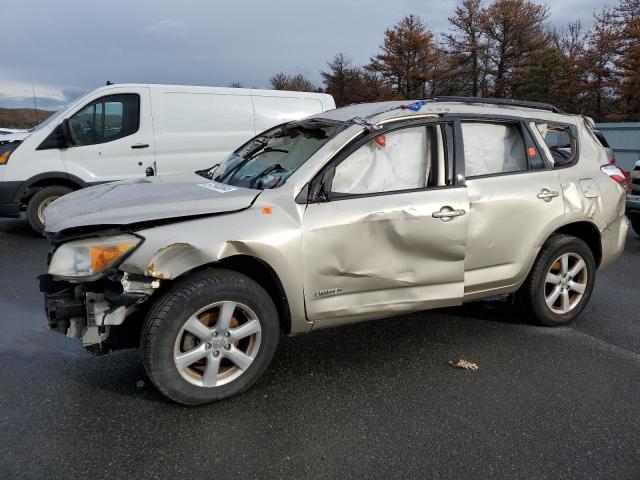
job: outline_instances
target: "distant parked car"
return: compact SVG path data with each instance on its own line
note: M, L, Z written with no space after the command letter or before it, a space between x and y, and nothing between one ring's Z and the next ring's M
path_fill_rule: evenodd
M217 165L196 174L124 181L78 191L56 201L46 212L46 231L51 243L49 273L40 277L50 327L98 353L138 346L151 381L169 398L189 405L227 398L248 389L265 371L276 350L279 336L461 303L512 292L526 313L549 327L571 322L587 305L596 280L596 270L615 260L623 251L629 225L623 209L625 178L590 132L593 123L580 116L560 114L552 106L506 100L442 98L437 101L397 102L355 105L279 125L250 140ZM565 162L556 162L546 137L565 136L571 152Z
M17 129L10 129L2 128L0 131L0 145L18 141L22 141L25 138L30 134L31 130Z
M0 217L16 217L24 210L32 228L41 233L43 229L43 212L52 201L74 190L105 182L162 174L192 172L221 162L233 150L259 132L278 124L335 108L334 99L328 94L264 90L186 86L122 84L99 88L48 119L22 138L9 137L0 146Z

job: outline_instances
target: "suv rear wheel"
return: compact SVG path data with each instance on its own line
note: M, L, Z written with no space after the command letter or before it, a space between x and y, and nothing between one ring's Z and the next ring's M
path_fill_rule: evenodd
M537 258L529 275L519 294L523 307L529 311L541 324L548 326L559 326L569 323L580 314L588 302L594 288L596 267L594 256L588 245L580 239L572 236L555 234L546 242Z
M225 270L203 270L183 280L159 299L150 311L143 329L141 342L144 366L151 380L164 395L177 402L190 405L201 404L223 399L238 394L249 388L262 374L270 362L275 352L279 336L279 322L276 308L271 298L261 286L249 278L236 272Z
M42 235L44 231L44 211L49 204L72 191L69 187L55 185L57 186L52 186L44 187L37 191L28 201L26 210L27 218L29 224L33 230Z

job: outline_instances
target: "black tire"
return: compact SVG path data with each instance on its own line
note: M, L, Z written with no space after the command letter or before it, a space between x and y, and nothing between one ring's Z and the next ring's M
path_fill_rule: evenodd
M640 217L638 217L636 218L631 220L631 224L632 228L636 235L640 236Z
M141 347L144 366L151 381L164 395L176 402L187 405L203 404L234 396L246 390L254 384L263 373L271 361L278 345L280 327L277 310L270 296L260 285L246 276L233 271L218 269L208 269L196 273L180 281L161 297L150 310L142 330ZM197 386L184 379L174 362L174 345L182 327L189 317L208 305L223 301L234 301L245 305L256 313L261 327L261 341L254 360L238 378L220 386L210 387Z
M542 248L533 266L527 279L516 296L519 302L529 315L543 325L552 327L564 325L572 321L580 315L590 298L594 287L596 275L596 265L593 253L589 247L583 240L569 235L559 234L553 234ZM545 295L545 284L547 274L556 260L565 253L571 253L579 255L584 260L587 270L586 288L581 299L569 312L562 314L552 311L547 305Z
M42 235L44 231L44 225L39 214L41 207L44 203L50 202L52 199L56 199L69 193L73 190L64 186L49 186L40 189L28 200L26 211L27 219L30 226L34 231Z

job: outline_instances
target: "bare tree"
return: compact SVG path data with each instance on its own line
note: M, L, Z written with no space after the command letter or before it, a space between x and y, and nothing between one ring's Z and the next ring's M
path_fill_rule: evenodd
M274 90L301 91L316 92L320 90L308 79L300 72L292 73L280 72L271 77L270 81Z
M545 23L549 14L546 6L533 3L528 0L496 0L482 12L482 26L488 41L489 54L494 84L494 94L499 97L508 96L513 96L515 83L528 64L544 51L549 39Z
M594 24L587 38L587 48L584 58L584 64L587 77L586 90L591 100L586 105L591 108L590 114L598 121L604 120L604 107L607 97L611 97L612 91L615 87L615 62L620 45L620 34L614 10L608 6L604 6L599 13L594 14Z
M481 0L463 0L462 4L456 7L453 17L448 19L451 26L450 33L444 34L444 38L448 49L450 72L460 83L459 87L467 91L473 96L479 96L481 89L482 80L486 73L483 69L483 61L486 57L487 44L483 29Z
M380 46L381 52L371 58L371 63L365 67L370 71L379 73L393 88L398 94L407 99L426 96L427 82L433 80L432 71L435 52L433 39L433 35L419 17L414 15L410 15L405 17L392 28L385 31L384 43Z
M325 91L333 96L337 106L342 106L353 102L360 84L359 69L353 66L351 59L340 52L327 62L328 70L321 73L325 87Z

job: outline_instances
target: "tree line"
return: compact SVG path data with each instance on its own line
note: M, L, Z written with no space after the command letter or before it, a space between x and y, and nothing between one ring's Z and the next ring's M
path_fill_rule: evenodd
M576 20L559 29L550 27L548 5L528 0L494 0L488 3L478 0L463 0L449 19L449 31L440 35L435 35L418 15L408 15L386 30L382 44L366 65L356 65L346 53L335 54L321 73L323 86L316 85L301 73L278 72L271 79L272 88L282 90L323 91L332 94L338 107L354 103L397 99L411 99L450 95L514 98L551 103L568 112L589 115L597 121L640 121L640 0L623 0L615 7L605 6L594 14L593 25L588 29Z

